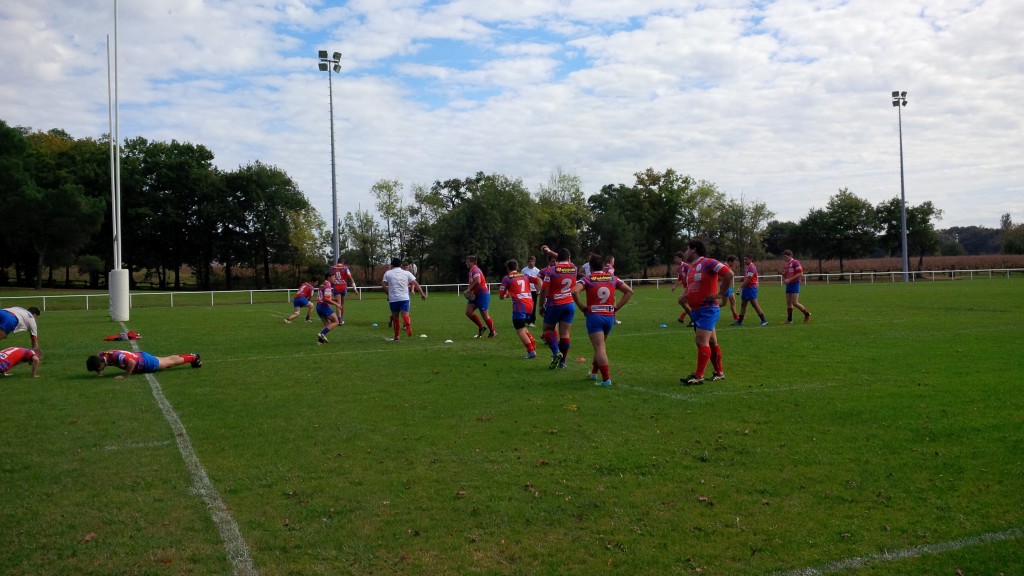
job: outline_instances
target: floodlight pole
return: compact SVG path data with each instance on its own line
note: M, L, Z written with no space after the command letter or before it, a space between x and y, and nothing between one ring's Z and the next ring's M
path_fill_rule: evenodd
M329 57L327 50L318 50L319 70L328 72L329 82L330 122L331 150L332 203L332 264L338 264L340 257L340 244L338 224L336 169L335 138L334 129L333 96L332 73L340 72L340 61L341 53L335 52Z
M901 241L902 259L903 281L909 283L908 235L907 234L907 218L905 194L904 164L903 157L902 134L902 121L901 108L907 105L907 91L892 91L892 105L898 109L900 160L901 196Z

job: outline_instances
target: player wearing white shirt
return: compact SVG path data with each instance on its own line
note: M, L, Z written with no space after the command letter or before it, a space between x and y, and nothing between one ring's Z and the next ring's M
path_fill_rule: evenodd
M34 306L27 309L22 307L11 307L0 310L0 340L5 339L10 334L25 331L29 332L31 340L32 348L40 357L42 354L38 344L38 332L35 318L41 314L40 310Z
M422 288L412 273L401 268L401 259L393 258L391 262L392 268L385 273L382 280L382 287L388 294L388 299L391 312L391 322L394 332L394 341L400 340L399 332L400 328L399 315L401 313L407 336L412 336L411 319L409 313L410 294L413 289L419 291L422 300L427 300Z

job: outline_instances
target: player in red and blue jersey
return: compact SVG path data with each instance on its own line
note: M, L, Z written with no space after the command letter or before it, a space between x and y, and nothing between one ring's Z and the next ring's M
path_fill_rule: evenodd
M529 320L533 313L534 307L532 289L542 284L540 278L535 276L531 277L518 271L518 262L513 259L506 262L507 275L502 279L499 289L499 299L509 298L512 302L512 320L514 328L527 351L526 359L533 359L537 357L535 339L527 328Z
M325 274L324 282L317 289L317 298L316 311L323 324L323 328L318 335L317 341L320 344L330 343L326 335L340 324L335 308L339 307L339 303L334 296L333 285L334 271Z
M336 310L339 324L344 324L344 310L348 289L358 290L354 278L349 267L345 263L344 259L339 259L337 263L332 266L331 270L332 278L331 276L332 289L334 296L334 306Z
M468 255L465 261L466 265L469 270L469 283L465 295L467 299L465 315L479 328L475 338L480 338L485 330L489 330L488 338L494 338L496 334L493 320L489 314L490 290L483 273L477 264L478 260L475 255ZM480 310L480 318L475 314L476 310Z
M679 380L685 385L703 384L706 367L711 361L714 371L711 380L721 380L725 378L722 361L722 352L718 342L715 326L720 316L720 300L724 299L734 277L732 270L722 262L706 257L706 247L702 240L693 239L688 242L684 260L690 264L686 280L687 287L686 298L691 310L690 316L695 326L695 341L698 351L696 372Z
M15 366L24 362L29 362L31 365L31 376L34 378L39 378L37 373L40 362L40 358L36 351L28 348L16 347L10 347L0 351L0 375L5 376L9 376L8 371Z
M312 283L307 281L302 283L297 290L296 295L293 300L294 312L284 319L284 323L288 324L299 316L302 308L306 308L306 313L305 322L311 322L311 313L314 307L311 300L313 293L314 287Z
M736 326L742 326L748 303L751 304L761 321L760 326L767 326L768 323L762 309L758 303L759 281L757 268L753 260L752 255L748 254L743 257L745 267L743 281L741 287L741 306L738 319L731 325Z
M572 290L572 294L575 305L585 314L588 334L595 352L589 377L596 380L600 377L598 385L609 388L612 384L610 377L610 364L606 349L606 340L616 322L615 315L630 299L633 293L632 289L610 271L601 269L601 256L591 256L590 269L598 271L579 279ZM617 304L615 297L616 289L623 293L622 299ZM580 303L579 292L585 292L586 305Z
M141 374L154 373L167 368L188 364L195 368L199 368L203 365L200 355L195 353L183 354L161 357L157 357L146 352L140 351L109 350L100 352L87 358L87 369L92 372L96 372L98 376L102 376L103 370L107 367L115 367L124 370L125 374L116 376L115 379L124 379L133 374Z
M571 326L574 318L576 307L573 300L572 291L577 279L577 267L571 263L571 252L566 248L561 248L556 254L556 262L541 271L542 285L538 298L541 303L541 312L543 316L543 339L552 351L551 369L565 367L571 343ZM541 246L542 252L549 254L555 253L546 246ZM558 328L557 334L555 330L556 324Z
M784 261L784 265L782 273L785 289L787 308L787 319L786 324L791 324L793 311L794 307L800 310L804 315L804 323L809 323L812 314L799 302L800 287L803 276L803 270L801 264L798 260L794 259L792 251L787 249L782 252L782 256Z
M678 300L679 305L683 308L683 313L678 317L678 322L683 323L689 319L690 309L686 299L686 278L690 265L685 260L685 252L676 252L673 256L673 260L674 264L677 268L677 278L670 292L674 292L677 287L682 286L683 290ZM687 324L687 328L693 326L692 321Z

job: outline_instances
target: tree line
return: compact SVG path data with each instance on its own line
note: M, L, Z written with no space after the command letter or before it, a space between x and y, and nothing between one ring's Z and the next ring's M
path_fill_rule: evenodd
M703 237L715 256L750 253L756 258L775 255L788 247L804 257L839 260L900 253L900 205L898 197L875 206L844 188L798 222L779 222L765 203L727 197L714 183L683 175L670 168L660 172L650 168L636 173L632 184L609 184L587 197L578 176L558 171L532 192L516 177L483 173L406 188L402 181L381 179L370 188L376 200L374 209L347 213L339 221L341 257L360 274L363 283L376 283L377 267L396 256L414 263L434 282L454 282L465 278L464 256L474 253L490 276L499 278L509 257L524 260L542 244L569 248L576 256L591 252L614 255L620 272L642 276L666 274L674 252L683 249L688 237ZM214 152L199 144L151 141L138 137L126 140L121 148L123 267L130 270L131 287L183 288L186 269L196 288L280 287L318 276L331 261L332 229L284 170L256 161L228 172L213 166ZM6 216L0 235L0 284L55 285L55 269L69 284L75 269L95 288L102 287L113 256L109 138L74 138L59 128L44 132L0 123L0 212ZM907 208L909 252L915 256L1024 250L1024 228L1004 217L1000 230L972 227L936 231L941 210L928 202Z

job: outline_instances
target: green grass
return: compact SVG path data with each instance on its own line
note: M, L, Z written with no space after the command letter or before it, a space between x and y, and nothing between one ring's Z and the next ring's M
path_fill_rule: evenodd
M1022 280L995 279L936 283L810 286L801 297L814 314L812 324L784 326L783 294L777 285L761 288L771 326L719 327L728 380L686 389L677 383L696 363L692 333L675 321L679 311L668 289L641 288L608 341L614 387L605 390L584 379L591 351L580 316L575 327L569 370L550 371L545 360L526 361L512 330L508 302L493 302L499 338L477 341L459 297L442 293L412 304L416 338L387 343L387 307L380 293L350 303L346 322L324 347L314 344L318 324L281 324L288 304L133 309L129 328L142 332L141 349L161 355L197 350L205 357L203 369L176 368L158 374L160 387L187 430L193 449L238 525L258 574L780 574L863 558L843 574L1024 574L1024 399ZM0 382L0 574L229 574L232 570L214 522L194 488L171 429L143 378L121 381L86 374L83 358L105 347L101 337L121 331L104 311L52 311L39 318L45 357L37 380L21 365ZM906 559L881 561L881 554L930 546ZM26 346L27 337L16 333L5 343Z

